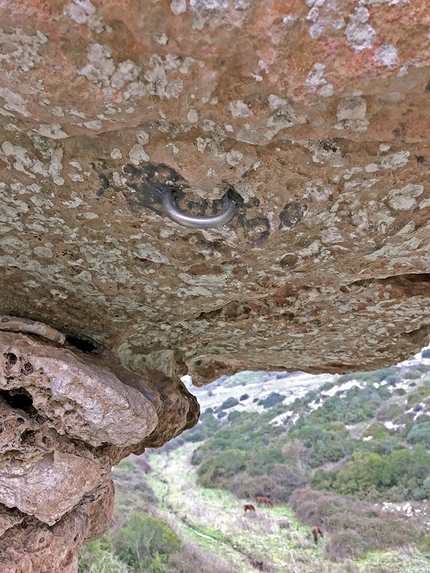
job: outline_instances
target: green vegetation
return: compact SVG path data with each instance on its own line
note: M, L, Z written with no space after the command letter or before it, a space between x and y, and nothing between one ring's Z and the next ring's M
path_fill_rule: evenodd
M430 367L412 362L408 368L393 368L345 375L285 405L282 390L258 401L259 412L246 412L241 402L249 399L249 395L224 400L219 407L207 408L196 426L151 455L151 466L142 458L123 461L113 470L117 493L114 517L109 533L80 550L79 573L186 573L193 571L204 573L249 573L263 562L266 570L276 573L287 570L309 573L385 573L403 570L413 573L430 572L430 538L418 514L407 517L397 510L385 511L382 504L388 501L402 506L408 501L419 505L430 496ZM274 507L257 508L255 515L243 513L242 503L254 503L259 495L267 496L275 503ZM258 373L243 373L226 381L230 387L255 379ZM317 547L313 542L309 526L319 524L326 535Z
M263 400L260 400L259 403L261 405L265 408L270 408L281 402L285 399L285 396L276 392L271 392L268 397Z

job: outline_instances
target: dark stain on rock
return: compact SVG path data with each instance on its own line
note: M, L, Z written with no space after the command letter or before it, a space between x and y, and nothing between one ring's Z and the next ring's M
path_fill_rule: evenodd
M260 244L266 241L270 234L270 224L267 218L260 217L256 217L245 221L246 227L252 231L249 235L249 237L254 244Z
M99 196L103 195L106 189L108 189L110 185L109 180L105 174L103 173L98 173L98 177L100 182L100 188L97 190L96 195Z
M336 140L330 139L322 139L324 140L319 140L318 145L320 149L327 152L331 152L335 153L339 151L339 147L335 141Z
M347 285L347 289L365 287L366 288L372 285L378 287L382 287L384 290L389 289L391 298L396 299L402 299L414 297L430 297L430 273L407 273L409 274L398 275L381 279L375 278L371 278L352 282Z
M147 208L162 215L163 211L161 204L163 191L170 189L174 190L178 198L185 197L181 190L190 186L187 182L177 171L163 164L155 164L148 162L138 166L128 164L123 167L123 172L127 180L127 184L130 189L123 192L126 200L133 212L142 208Z
M285 205L279 216L281 221L279 228L287 227L288 228L293 228L300 222L307 210L307 205L303 203L292 202Z

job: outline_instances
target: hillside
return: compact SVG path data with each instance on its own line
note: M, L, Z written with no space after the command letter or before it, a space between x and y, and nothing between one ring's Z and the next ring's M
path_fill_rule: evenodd
M79 571L96 573L145 571L157 573L199 570L203 573L243 572L259 570L274 572L392 573L404 570L413 573L428 573L430 569L430 508L427 501L430 491L430 352L426 350L404 363L384 370L339 376L314 377L301 373L287 374L246 372L217 382L209 388L194 389L203 411L199 424L163 448L123 462L114 470L117 493L115 516L109 535L84 550ZM172 540L168 550L156 546L151 549L145 539L152 536L149 518ZM318 524L326 535L317 546L313 543L309 527ZM258 507L256 496L268 496L275 505ZM244 503L252 503L257 511L243 512ZM145 558L136 558L136 546ZM97 568L103 557L106 568Z

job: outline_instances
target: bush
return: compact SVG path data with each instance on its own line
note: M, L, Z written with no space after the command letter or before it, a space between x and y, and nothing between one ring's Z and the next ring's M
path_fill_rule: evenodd
M363 437L367 437L371 436L375 438L382 438L388 436L388 431L386 427L382 424L379 422L374 422L368 426L363 433Z
M421 378L422 374L418 369L412 369L407 371L406 371L403 376L405 380L406 379L413 380L413 379L417 379Z
M245 455L240 450L227 450L205 460L200 466L198 470L198 483L204 487L211 488L230 489L232 478L240 472L244 470L245 466Z
M392 403L385 403L376 411L376 416L379 421L392 421L394 422L397 418L403 414L403 410L398 404Z
M408 433L407 437L407 441L412 444L416 444L420 443L424 445L428 449L430 449L430 422L426 422L422 423L418 423L413 426L412 430Z
M340 559L360 557L370 550L369 546L355 530L351 529L334 533L331 537L325 548L327 555L332 558Z
M181 543L180 539L167 523L153 516L143 514L134 509L129 516L128 525L120 530L117 538L114 544L119 559L130 567L134 572L157 573L163 573L166 569L162 566L168 563L170 556L179 550Z
M241 417L242 413L238 411L233 411L228 414L227 419L229 422L233 422L239 418Z
M265 408L270 408L283 401L286 397L285 395L282 395L276 392L272 392L264 399L259 401L259 404L263 406Z
M105 534L100 538L88 544L81 547L79 551L78 566L78 573L131 573L127 565L118 560L114 553L114 549L108 536Z
M289 502L299 519L310 525L323 523L325 530L331 533L331 538L326 549L330 556L338 558L356 557L372 550L403 546L416 541L419 537L419 529L413 519L409 518L399 519L396 514L382 514L371 505L346 499L336 494L319 492L308 489L301 489L294 492Z
M222 403L220 407L220 410L223 410L231 408L239 404L239 402L236 398L232 397L230 397Z

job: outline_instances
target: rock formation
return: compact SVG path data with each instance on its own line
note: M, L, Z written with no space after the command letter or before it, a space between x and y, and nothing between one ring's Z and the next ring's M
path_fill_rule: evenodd
M130 452L165 442L196 420L198 407L178 379L187 372L198 385L242 369L337 372L383 367L411 354L428 342L430 265L429 123L430 62L429 17L425 0L145 0L8 0L0 6L0 311L9 317L9 329L2 323L1 401L0 528L4 530L0 550L0 565L7 571L62 571L75 571L77 545L101 532L108 520L112 497L108 467ZM226 226L207 230L185 229L167 218L160 203L165 189L174 189L181 210L202 216L217 212L225 193L236 203L236 215Z

